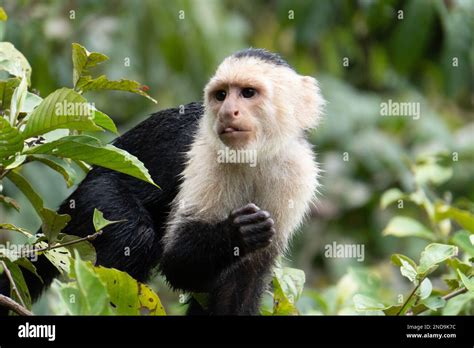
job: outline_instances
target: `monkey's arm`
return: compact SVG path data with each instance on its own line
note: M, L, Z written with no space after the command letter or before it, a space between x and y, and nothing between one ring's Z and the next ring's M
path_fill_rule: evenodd
M235 262L239 261L246 255L269 245L275 232L273 227L274 223L268 212L261 210L254 204L249 204L232 212L227 219L214 224L190 219L182 221L174 230L172 240L164 246L164 250L160 264L160 269L171 285L175 288L198 292L206 292L210 290L217 276L225 269Z

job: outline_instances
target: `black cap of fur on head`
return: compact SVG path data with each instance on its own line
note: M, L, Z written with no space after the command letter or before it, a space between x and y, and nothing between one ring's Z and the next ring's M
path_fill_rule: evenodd
M238 58L250 57L254 57L259 59L265 62L270 63L275 65L284 66L292 69L292 67L278 54L270 52L264 49L258 48L250 48L243 50L239 51L233 54L233 57Z

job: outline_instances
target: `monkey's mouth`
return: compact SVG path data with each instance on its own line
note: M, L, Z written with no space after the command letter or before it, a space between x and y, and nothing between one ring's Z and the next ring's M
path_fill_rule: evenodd
M222 127L220 130L219 134L222 135L226 135L237 134L242 133L249 132L249 131L236 127Z

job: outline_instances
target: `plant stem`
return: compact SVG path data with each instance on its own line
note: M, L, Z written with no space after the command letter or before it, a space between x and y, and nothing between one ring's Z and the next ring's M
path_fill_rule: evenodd
M16 313L20 315L27 316L31 316L34 314L33 313L12 299L4 295L0 294L0 305L8 308Z
M1 172L0 173L0 180L4 178L9 172L9 170L5 170Z
M30 250L29 253L36 253L40 252L54 249L79 243L79 242L86 241L94 240L97 237L102 234L102 230L98 231L93 234L74 240L60 244L57 244L53 246L49 246L42 248Z
M0 261L0 262L3 267L5 273L11 284L12 289L16 294L20 301L22 306L25 307L27 307L26 306L17 288L10 271L7 267L4 261Z
M467 292L467 288L463 287L444 296L442 298L447 301L450 299L459 295Z
M413 290L410 294L407 299L403 304L400 310L397 314L397 316L400 316L411 299L415 294L424 279L420 279L418 284Z
M457 296L465 293L468 291L467 288L463 287L461 288L456 290L450 293L443 296L441 297L446 301L447 301ZM416 313L415 315L418 315L425 312L429 310L429 308L426 308ZM414 315L413 311L410 311L406 314L409 315Z
M0 263L3 267L5 273L11 284L12 289L18 297L21 303L21 304L6 296L0 294L0 305L8 308L20 315L33 315L32 312L27 309L23 300L18 290L11 274L4 261L0 261ZM32 250L27 253L36 253L40 252L54 249L65 246L76 244L83 241L90 240L94 240L98 236L102 234L102 229L90 235L74 240L60 244L57 244L53 246L49 246L42 248Z

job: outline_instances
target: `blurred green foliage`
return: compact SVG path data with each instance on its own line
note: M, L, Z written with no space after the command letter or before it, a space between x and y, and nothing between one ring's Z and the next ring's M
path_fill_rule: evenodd
M201 98L203 87L220 61L232 52L249 46L266 48L280 53L301 73L316 76L328 103L323 124L310 135L323 168L321 193L317 207L294 242L286 262L306 272L305 291L298 304L301 313L347 313L354 292L375 298L392 299L396 293L407 293L412 289L390 262L390 254L402 252L416 260L427 243L416 237L402 239L381 235L389 219L399 212L396 206L382 211L379 202L383 191L395 187L407 192L414 191L416 182L409 165L425 155L441 152L458 154L458 161L450 161L453 178L433 188L433 192L454 206L474 213L474 157L473 68L474 2L467 0L370 1L329 0L313 1L301 0L245 1L241 0L147 1L47 1L19 0L6 2L4 6L9 16L8 27L0 27L0 33L28 57L33 70L32 84L43 96L62 86L70 86L71 76L70 43L79 42L91 50L105 53L112 59L102 72L113 78L123 77L140 81L150 87L149 94L157 100L161 109ZM122 133L145 118L157 108L140 98L118 92L92 98L98 107L114 119ZM25 174L51 207L55 207L69 192L56 173L32 165ZM418 120L408 117L380 117L380 104L389 100L420 102L421 116ZM365 261L324 257L324 246L335 242L365 244ZM2 208L0 212L20 226L33 229L40 223L25 210L19 213ZM154 285L170 314L183 312L175 294L167 293L166 286L159 281ZM402 213L426 224L426 217L408 201ZM13 187L5 186L5 190L25 205Z

